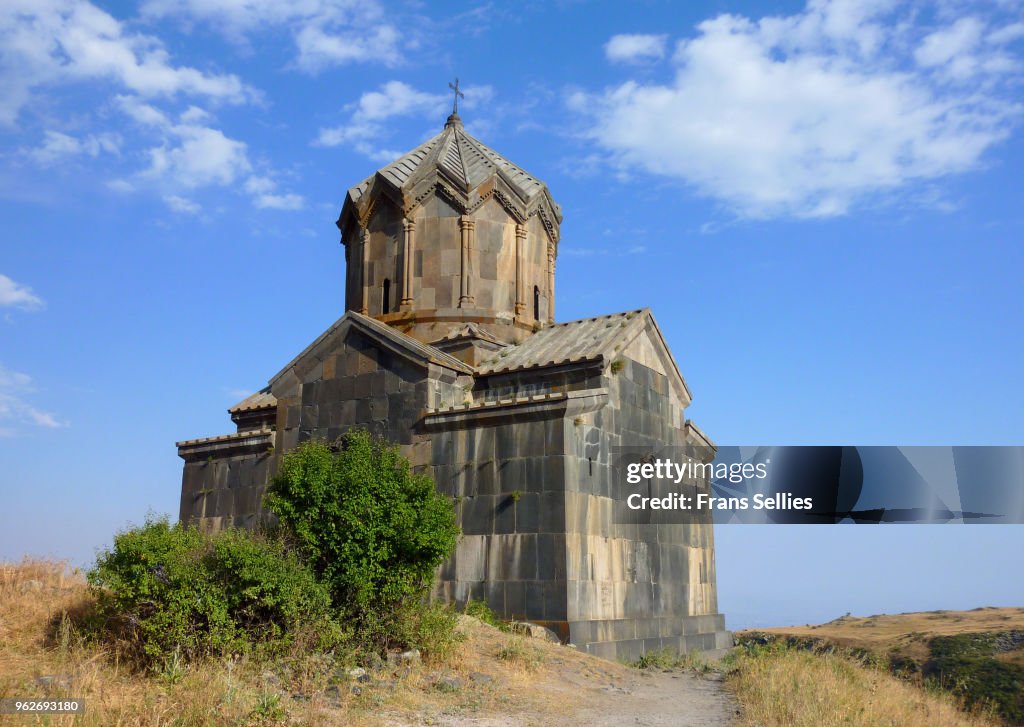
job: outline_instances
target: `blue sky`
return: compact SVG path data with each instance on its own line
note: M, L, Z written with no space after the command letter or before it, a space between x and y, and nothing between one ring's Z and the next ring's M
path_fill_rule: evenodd
M153 511L176 514L181 465L174 441L231 431L225 408L255 389L343 312L343 255L334 224L347 188L439 130L449 109L448 80L461 77L467 130L547 182L565 213L557 270L557 318L564 320L650 305L696 397L689 414L718 442L733 444L1022 444L1023 297L1024 15L1018 2L893 2L525 3L516 5L311 0L286 5L237 0L148 0L137 5L66 0L12 0L0 8L0 160L0 559L46 553L85 564L116 529ZM823 620L844 613L1024 603L1024 583L982 566L992 552L1024 552L1024 529L992 526L832 527L732 527L717 529L721 606L732 626Z

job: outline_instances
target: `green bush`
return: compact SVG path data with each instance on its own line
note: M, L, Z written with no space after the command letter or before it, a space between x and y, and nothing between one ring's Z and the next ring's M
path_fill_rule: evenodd
M994 645L997 634L990 633L935 636L929 643L930 659L924 664L923 673L927 680L959 695L964 701L966 707L991 707L1010 724L1024 724L1024 668L1018 664L1002 661L996 658Z
M171 526L166 519L149 519L143 525L117 534L112 549L102 552L87 577L97 597L96 614L90 626L96 635L115 638L141 665L156 669L172 658L194 659L208 654L283 651L299 637L316 648L329 649L342 640L342 630L332 617L330 594L294 554L288 553L282 543L248 531L227 530L211 536L191 527Z
M438 494L430 477L412 473L409 462L400 453L398 447L372 437L366 430L350 430L337 452L322 441L309 441L283 456L279 472L270 485L265 503L277 516L287 536L298 545L311 567L330 589L335 606L347 613L362 639L377 648L407 644L410 638L401 623L404 608L425 598L437 566L452 553L458 534L452 501Z

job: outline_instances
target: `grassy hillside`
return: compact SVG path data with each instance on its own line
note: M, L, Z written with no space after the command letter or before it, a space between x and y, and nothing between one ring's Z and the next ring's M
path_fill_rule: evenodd
M737 635L741 643L754 644L776 643L788 647L794 661L824 657L854 660L891 673L912 687L949 693L968 711L993 713L1008 724L1024 724L1024 608L980 608L967 612L943 611L862 617L846 616L825 624L743 631Z
M29 561L0 565L0 696L33 698L81 697L86 703L84 716L30 718L0 715L0 725L42 724L105 727L120 725L367 725L435 725L449 727L513 725L610 726L642 721L652 724L694 724L727 727L736 708L718 681L699 680L681 673L643 672L540 639L507 633L470 616L459 616L460 640L453 653L442 661L367 665L365 672L328 655L310 656L298 652L271 660L227 657L186 664L170 660L155 674L133 672L102 647L83 642L66 616L88 610L93 602L83 577L51 562Z
M274 724L373 725L382 721L374 714L384 710L400 721L403 715L472 714L499 711L512 702L534 709L548 708L544 696L533 693L533 685L551 668L566 660L599 661L560 646L506 634L466 616L459 621L463 640L449 661L437 664L412 663L349 673L356 665L341 665L320 659L306 659L299 653L270 662L223 658L188 666L169 661L160 674L135 674L102 649L82 642L65 616L89 608L92 600L83 577L51 562L27 561L0 565L0 695L35 698L74 697L86 700L85 717L57 717L41 723L78 726L145 725ZM0 724L24 724L24 717L0 717Z

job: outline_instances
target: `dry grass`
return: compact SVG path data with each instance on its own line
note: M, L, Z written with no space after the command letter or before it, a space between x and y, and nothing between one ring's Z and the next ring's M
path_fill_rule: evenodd
M135 674L109 650L82 642L69 617L89 611L92 601L82 574L53 561L25 560L17 564L0 564L0 694L16 698L69 697L85 699L85 715L40 718L36 724L108 727L124 725L252 725L279 724L342 725L419 724L450 715L478 718L512 712L529 712L541 725L566 713L565 696L546 688L554 670L566 670L605 682L628 671L623 667L556 645L506 634L471 617L460 617L459 630L465 637L445 663L379 670L357 696L350 691L354 681L337 678L334 665L301 656L271 664L228 658L196 664L169 664L162 675ZM26 717L0 716L0 724L26 724ZM458 680L456 690L437 684L441 677ZM40 677L57 677L46 686Z
M755 654L740 657L729 681L743 707L742 725L765 727L828 727L832 725L875 727L880 725L916 727L923 724L938 727L968 726L994 727L999 723L982 715L965 715L951 697L927 691L902 681L884 671L864 666L844 657L833 654L819 654L793 649L769 649Z
M822 639L842 647L863 649L884 655L896 651L918 661L924 661L928 655L927 641L934 636L948 636L969 633L982 633L1024 630L1024 608L998 608L988 607L965 611L935 611L861 617L845 616L821 625L814 625L756 629L758 632L815 639ZM1002 658L1013 660L1020 658L1020 652L1011 652ZM751 632L738 632L739 636Z

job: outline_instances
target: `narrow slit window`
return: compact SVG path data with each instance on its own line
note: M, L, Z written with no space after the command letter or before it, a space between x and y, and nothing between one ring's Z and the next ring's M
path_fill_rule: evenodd
M538 286L534 286L533 293L533 302L534 316L535 320L540 320L540 292Z
M391 283L390 279L385 279L382 288L382 313L385 314L390 311L390 293Z

